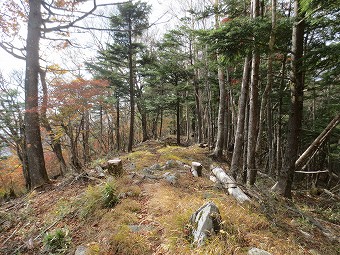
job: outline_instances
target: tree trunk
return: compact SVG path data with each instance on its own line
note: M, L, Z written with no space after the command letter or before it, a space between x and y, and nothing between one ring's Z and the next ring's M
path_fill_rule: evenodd
M137 107L139 112L141 116L142 132L142 141L144 142L148 140L149 138L147 130L147 115L145 107L143 104L145 104L142 102L141 93L143 92L137 93L138 96L137 96L139 100L137 100Z
M260 155L261 151L264 123L265 113L267 110L267 126L268 148L268 154L269 162L268 166L269 168L269 172L271 172L272 165L273 151L272 145L273 141L273 135L272 137L273 132L271 114L271 107L270 96L274 80L273 71L273 60L274 56L273 53L273 49L275 42L276 20L276 0L272 0L271 6L272 14L272 27L269 42L269 53L267 65L267 83L264 91L262 97L260 109L259 124L259 128L257 140L256 145L256 155Z
M289 118L288 123L288 131L287 144L283 166L284 166L278 179L278 181L272 188L273 191L286 197L291 199L291 192L295 168L295 162L297 158L301 132L303 112L303 90L304 86L303 79L302 61L304 44L304 30L305 24L303 18L305 14L300 13L299 0L295 0L294 5L294 11L296 19L293 26L292 39L292 60L291 83L292 81L291 90L291 101Z
M118 94L116 97L117 102L116 100L116 141L117 151L120 151L121 147L120 129L120 102Z
M176 107L176 139L177 145L180 145L181 126L180 123L180 100L179 93L177 90L176 94L177 92ZM178 85L179 84L176 84L176 89Z
M132 152L132 149L134 141L134 128L135 108L135 104L134 81L134 77L133 58L132 37L132 27L131 20L129 20L128 34L129 46L128 58L129 66L129 83L130 103L130 128L129 133L128 148L128 152Z
M219 103L218 120L217 137L214 151L212 155L213 156L217 158L221 158L223 154L224 136L224 127L225 111L225 107L226 91L225 86L224 71L220 65L218 68L218 72L219 94ZM218 7L219 1L215 0L215 27L218 28L219 26L219 17L218 13L219 13ZM216 60L218 61L218 54Z
M249 55L245 58L243 74L242 83L239 101L238 106L238 112L237 125L235 137L234 148L232 157L231 168L230 168L233 178L237 179L237 176L241 174L241 160L243 152L244 129L245 121L245 115L247 104L249 81L250 67L251 59Z
M23 172L23 176L25 181L25 186L28 190L31 189L31 182L29 172L28 163L27 152L27 148L24 134L23 127L20 127L21 132L23 136L20 135L20 144L17 144L16 146L17 154L22 165Z
M226 92L225 88L224 73L223 71L219 66L218 71L219 88L220 90L219 102L218 121L217 135L216 142L214 152L213 151L213 156L217 158L221 158L223 154L224 135L224 131L225 105L225 98Z
M82 136L83 148L83 153L84 165L86 166L90 161L90 147L89 143L90 127L90 120L89 111L87 110L85 110L83 114L83 120L82 133L81 131Z
M42 125L46 130L51 140L51 144L50 145L58 160L60 165L60 172L61 176L63 176L67 169L66 163L62 153L62 149L60 141L60 139L56 138L56 136L47 118L46 111L47 113L48 101L48 93L46 79L46 71L40 69L40 77L43 93L43 97L41 109L41 119Z
M250 100L248 136L247 161L247 185L254 185L256 178L257 171L256 166L256 150L255 152L256 147L256 143L258 132L259 117L258 114L258 96L259 72L260 56L258 50L255 48L252 55L252 69L250 91ZM254 19L259 16L259 0L253 0L252 3L253 13L252 17Z
M163 109L160 109L160 122L159 133L159 137L162 138L162 134L163 124Z
M71 163L75 171L79 173L81 172L82 166L78 156L78 147L77 145L78 141L79 131L76 131L76 137L74 137L73 129L71 121L69 121L68 126L62 125L63 128L65 132L69 138L70 144L71 159Z
M186 101L185 107L186 115L186 140L189 145L191 133L190 130L191 132L190 123L191 123L190 118L190 111L189 100L187 99L188 97L188 91L186 91L186 97L185 95Z
M39 43L41 35L42 16L41 15L41 0L31 0L29 3L29 7L28 28L26 50L26 63L25 86L25 132L27 148L27 153L30 179L32 189L41 186L46 183L49 183L49 179L46 170L42 143L41 139L38 103L38 76L40 68L39 63Z

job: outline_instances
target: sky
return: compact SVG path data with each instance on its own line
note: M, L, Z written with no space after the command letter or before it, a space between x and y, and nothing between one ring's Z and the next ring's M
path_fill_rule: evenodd
M171 22L170 14L166 14L169 9L169 5L174 1L160 0L143 0L151 5L152 5L152 13L150 16L150 24L156 23L157 25L153 28L154 32L158 30L162 30L166 27L169 27L169 22ZM23 70L25 67L25 61L21 60L15 58L0 48L0 71L5 75L9 75L12 70ZM49 53L47 54L50 59L55 58L58 63L58 55L61 52L55 52L53 57L53 53ZM82 41L86 40L90 40L90 36L82 34L80 38ZM112 0L97 0L97 4L111 2L112 4ZM85 4L84 8L91 8L90 4L93 1L88 1L89 3ZM44 52L43 40L41 43L41 52ZM26 32L24 29L21 36L26 37ZM0 0L0 3L5 1L7 0ZM114 2L119 2L118 0ZM90 7L85 6L87 5Z

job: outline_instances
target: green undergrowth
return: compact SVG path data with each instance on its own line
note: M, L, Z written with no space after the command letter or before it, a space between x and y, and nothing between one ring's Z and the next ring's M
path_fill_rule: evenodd
M80 199L79 204L81 205L79 215L82 218L87 218L95 211L102 208L113 208L119 201L118 194L116 188L116 183L114 179L112 179L101 185L97 186L89 186L86 190L84 195Z

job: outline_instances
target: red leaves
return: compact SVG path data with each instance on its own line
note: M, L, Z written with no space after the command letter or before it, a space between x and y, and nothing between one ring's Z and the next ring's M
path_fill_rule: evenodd
M56 82L53 86L54 89L50 98L50 103L52 103L54 107L57 106L77 110L85 110L91 108L95 104L99 104L103 101L103 97L107 92L108 82L103 80L86 80L79 78L69 83L61 82Z
M228 22L232 20L231 18L226 17L221 20L221 24L227 23Z

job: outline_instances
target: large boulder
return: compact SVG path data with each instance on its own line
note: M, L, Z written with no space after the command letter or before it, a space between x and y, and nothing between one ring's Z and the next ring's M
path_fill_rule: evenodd
M218 208L213 202L209 202L200 208L191 216L190 220L190 224L192 231L193 240L193 244L200 246L204 244L206 239L210 236L215 234L219 232L221 227L221 216Z

